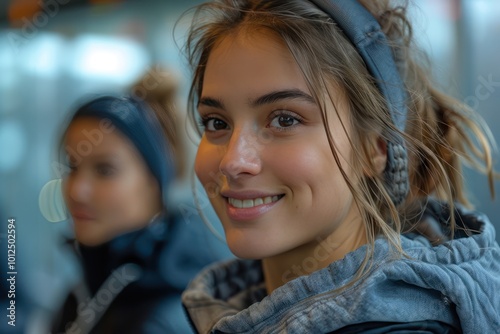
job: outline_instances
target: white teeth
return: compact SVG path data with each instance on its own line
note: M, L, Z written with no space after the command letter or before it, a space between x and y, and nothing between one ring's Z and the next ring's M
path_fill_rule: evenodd
M243 200L243 208L250 208L254 206L254 201L250 199L245 199L247 200Z
M232 205L238 208L243 208L243 201L236 199L229 198L230 202ZM232 200L234 201L231 202L231 200Z
M251 208L257 206L274 202L276 202L280 197L276 195L277 196L269 196L262 198L249 199L241 200L233 198L228 198L228 202L233 206L237 208Z

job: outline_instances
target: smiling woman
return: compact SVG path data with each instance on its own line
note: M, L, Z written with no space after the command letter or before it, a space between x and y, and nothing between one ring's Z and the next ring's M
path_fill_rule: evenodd
M297 65L290 54L274 33L263 31L258 34L239 33L223 39L211 53L204 76L204 83L198 108L205 131L196 160L196 171L202 183L206 185L217 172L223 181L218 196L212 198L212 204L224 224L228 244L235 255L246 258L264 258L273 271L290 264L279 256L301 244L303 251L316 246L316 238L325 238L335 233L339 249L355 249L366 242L359 212L333 156L324 130L320 111ZM343 168L348 171L353 154L343 124L349 124L346 102L341 94L336 94L339 115L332 115L330 131L338 135L334 139ZM324 265L336 259L337 254L331 254ZM259 141L259 136L267 138L265 143ZM281 285L267 281L268 285Z
M494 175L491 163L490 143L478 117L464 105L437 90L425 70L414 58L411 30L402 2L342 0L335 1L219 0L200 5L194 15L186 49L194 74L190 94L191 117L199 120L201 138L194 169L223 225L228 245L240 259L216 265L203 271L183 294L183 302L199 333L349 333L424 332L428 333L493 332L500 330L500 298L493 292L499 288L500 252L492 225L485 216L469 210L460 172L460 159L484 164L491 185Z

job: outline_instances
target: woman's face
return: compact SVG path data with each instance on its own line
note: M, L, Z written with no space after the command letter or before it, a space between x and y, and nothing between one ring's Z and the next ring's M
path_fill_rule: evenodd
M286 253L299 247L317 243L329 237L329 242L341 243L364 228L353 198L330 149L318 105L314 101L299 68L284 44L271 33L257 32L229 36L220 41L210 54L204 75L203 86L198 109L205 128L196 157L195 168L224 227L228 244L235 255L245 258L264 258ZM352 150L346 134L349 130L348 109L340 93L332 90L337 108L345 129L331 103L326 105L330 129L341 164L349 179L354 179L350 165Z
M143 227L149 222L151 218L161 210L161 200L159 186L140 154L132 143L106 120L89 117L76 118L71 124L65 136L64 145L67 154L70 171L64 181L63 191L66 203L73 218L76 238L80 243L90 246L102 244L121 234Z

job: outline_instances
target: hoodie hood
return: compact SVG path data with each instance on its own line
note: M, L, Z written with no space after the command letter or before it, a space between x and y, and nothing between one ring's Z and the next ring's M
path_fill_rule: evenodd
M434 242L416 232L402 236L401 241L403 249L409 257L394 257L385 238L376 239L373 257L373 265L365 278L344 289L338 290L353 279L369 248L365 245L326 267L309 275L296 278L267 295L260 261L234 260L209 267L194 280L183 295L183 303L199 333L253 333L257 332L276 333L331 332L352 324L376 321L395 322L412 322L426 320L436 320L460 329L465 333L491 333L500 331L500 294L500 249L495 239L495 230L485 215L456 206L455 215L459 229L455 234L455 239L433 246ZM435 229L446 232L450 214L447 206L436 202L430 202L421 220Z

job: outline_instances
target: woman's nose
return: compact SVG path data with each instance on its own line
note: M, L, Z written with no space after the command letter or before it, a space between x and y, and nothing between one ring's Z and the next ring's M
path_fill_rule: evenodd
M91 192L91 183L88 179L83 173L79 172L72 172L65 181L65 191L69 199L77 203L85 203L88 199Z
M225 149L224 155L220 163L220 170L222 174L231 179L237 179L243 176L254 175L258 174L262 169L261 153L263 146L259 141L257 136L251 131L245 131L233 132L229 141Z

